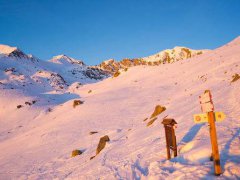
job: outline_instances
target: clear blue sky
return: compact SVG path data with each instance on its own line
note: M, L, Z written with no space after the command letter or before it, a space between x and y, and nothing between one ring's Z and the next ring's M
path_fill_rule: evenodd
M119 60L126 57L130 58L147 56L167 48L172 48L175 46L186 46L192 48L199 49L206 48L213 49L222 45L230 41L234 38L240 35L240 0L60 0L0 0L0 44L7 44L11 46L17 46L25 52L30 53L44 60L50 59L53 55L65 54L77 59L82 59L88 64L93 65L107 59L112 58Z

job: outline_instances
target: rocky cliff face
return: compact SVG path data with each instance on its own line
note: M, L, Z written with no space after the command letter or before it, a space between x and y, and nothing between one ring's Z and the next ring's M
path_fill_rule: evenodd
M205 52L210 50L195 50L184 47L180 47L178 46L172 49L167 49L151 56L145 57L143 59L144 61L151 62L160 62L164 64L165 63L170 63L181 60L187 59L195 56L200 55Z
M184 47L176 47L172 49L167 49L156 54L147 57L141 58L128 59L128 58L122 60L118 62L113 59L108 60L103 62L99 65L98 66L99 68L108 72L113 75L115 73L119 70L127 68L134 66L142 65L155 66L162 64L168 63L172 63L176 61L187 59L204 53L210 50L194 50Z

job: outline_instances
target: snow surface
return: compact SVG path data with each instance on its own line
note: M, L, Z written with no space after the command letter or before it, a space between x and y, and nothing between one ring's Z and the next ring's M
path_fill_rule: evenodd
M240 80L231 83L232 77L235 73L240 73L240 37L227 45L186 60L158 66L138 66L130 68L115 78L109 78L99 82L80 86L77 78L76 80L64 71L63 76L70 85L56 91L54 86L50 86L46 78L50 78L48 73L50 65L46 62L40 62L37 67L41 67L41 73L34 71L24 62L10 61L1 61L0 68L0 150L0 179L150 179L240 179ZM218 177L214 177L213 162L209 161L211 150L209 135L209 128L207 124L194 124L192 115L201 113L198 97L205 89L210 89L212 93L216 111L223 111L226 115L226 119L222 122L216 123L221 163L223 174ZM164 129L161 123L163 117L167 116L179 122L176 131L178 150L178 157L166 161L166 150ZM148 128L144 119L150 116L158 104L166 107L166 111L159 115L157 120ZM90 160L91 156L95 155L96 148L100 137L108 134L110 141L95 159ZM83 154L72 158L70 153L75 149L83 150ZM74 99L80 99L85 102L73 109L73 103ZM64 68L56 68L57 63L50 71L54 73ZM36 100L36 104L28 105L23 103ZM26 88L21 87L22 81L27 82ZM5 72L4 70L10 67L16 68ZM39 83L35 83L34 78L39 78ZM99 131L91 136L90 131ZM24 105L19 110L16 105Z

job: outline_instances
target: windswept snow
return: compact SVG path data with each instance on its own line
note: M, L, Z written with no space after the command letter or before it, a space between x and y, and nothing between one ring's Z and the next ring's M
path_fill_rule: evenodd
M221 163L223 174L217 179L240 179L240 80L231 83L232 77L236 73L240 74L240 38L224 46L188 59L170 64L164 64L157 66L136 66L124 71L116 78L111 77L96 83L80 85L79 78L74 79L65 70L59 71L69 85L58 91L54 88L45 88L40 84L28 85L23 88L18 88L21 80L28 77L30 83L37 77L42 84L47 84L44 79L50 79L51 75L44 70L45 64L41 65L41 71L31 71L25 68L21 71L23 77L12 80L18 72L21 66L15 62L9 61L13 70L5 72L4 70L10 66L6 63L1 64L0 79L0 150L0 175L2 179L211 179L215 178L213 168L213 162L209 161L211 150L209 134L209 128L207 124L194 124L192 115L201 113L198 97L207 89L211 90L216 111L223 111L226 115L226 119L222 122L216 123ZM166 150L164 130L161 121L164 116L175 119L178 123L176 131L178 150L178 157L166 161ZM149 120L143 121L152 114L156 105L166 106L166 109L150 127L145 126ZM99 138L107 134L111 140L106 146L94 159L89 160L95 153ZM84 153L73 158L70 153L77 148ZM74 99L81 99L84 103L73 108ZM90 136L90 131L99 132ZM31 102L33 105L26 105L25 102ZM18 109L16 105L24 105ZM50 68L54 74L54 68Z

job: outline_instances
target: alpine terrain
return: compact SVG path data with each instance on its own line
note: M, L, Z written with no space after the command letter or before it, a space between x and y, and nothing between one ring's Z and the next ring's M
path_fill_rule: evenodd
M63 55L59 55L46 62L31 55L27 55L18 48L0 44L0 179L6 180L11 179L169 179L240 179L240 36L233 41L214 50L194 50L184 47L177 47L165 50L151 56L117 61L111 59L95 66L88 66L82 61ZM196 124L193 120L193 115L202 113L199 102L199 96L206 90L211 90L216 111L225 113L226 117L222 122L216 122L216 126L222 173L219 177L214 175L213 162L209 160L212 153L208 123L202 123ZM177 125L175 130L176 134L178 156L169 160L166 159L166 147L165 134L162 122L163 117L176 119Z

